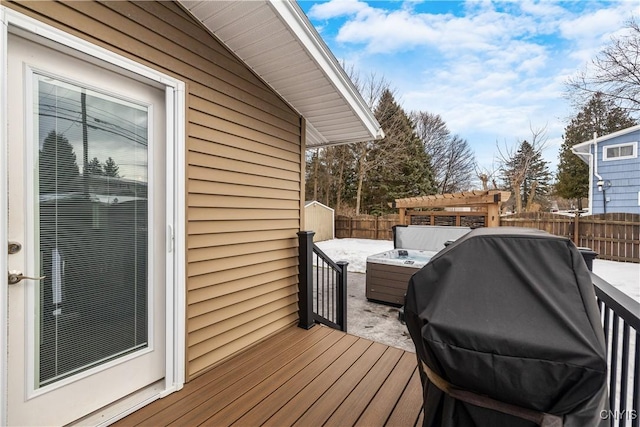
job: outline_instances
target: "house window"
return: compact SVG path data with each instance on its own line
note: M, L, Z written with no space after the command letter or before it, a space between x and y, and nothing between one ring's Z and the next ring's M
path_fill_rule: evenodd
M637 156L637 142L630 142L632 143L627 143L608 146L605 146L603 150L603 160L616 160L636 158Z

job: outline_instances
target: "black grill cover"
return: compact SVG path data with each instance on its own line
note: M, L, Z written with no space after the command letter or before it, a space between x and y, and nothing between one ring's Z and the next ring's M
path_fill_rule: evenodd
M607 405L605 341L591 278L581 254L570 240L536 230L506 227L476 229L441 251L410 279L405 303L405 319L419 359L445 380L456 386L513 405L562 416L566 427L606 426L600 415ZM435 387L421 371L424 397L424 426L529 427L537 424L516 417L455 400Z

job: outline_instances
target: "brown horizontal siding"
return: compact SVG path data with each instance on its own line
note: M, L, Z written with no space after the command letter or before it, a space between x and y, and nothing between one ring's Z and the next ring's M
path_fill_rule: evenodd
M190 151L219 156L231 159L237 157L240 149L242 155L250 154L254 156L252 160L261 162L265 159L277 161L279 167L285 169L292 169L291 164L299 162L299 153L293 153L285 149L264 144L254 146L254 151L247 151L246 147L251 146L254 141L248 138L235 137L231 134L221 132L208 128L204 128L196 123L193 122L189 125L190 133L194 138L190 143ZM215 121L214 116L202 116L203 120ZM209 144L214 141L217 145L213 147ZM192 113L191 120L194 120Z
M287 148L292 152L296 153L296 148L295 144L289 146L286 142L290 139L290 134L299 135L300 131L299 127L277 118L272 119L272 116L253 107L246 109L238 107L240 111L230 110L228 106L216 103L209 99L201 98L212 91L199 89L192 87L190 92L193 94L190 106L192 113L195 117L200 117L213 116L223 121L223 125L217 125L214 129L218 129L224 131L229 131L235 129L240 129L235 132L229 132L233 135L244 135L249 138L253 135L244 128L255 129L261 129L260 138L261 142L270 142L273 147L282 147ZM245 122L240 123L237 121L238 117L237 112L242 112ZM231 144L238 139L231 139ZM269 135L265 140L263 134ZM222 103L229 98L227 97L222 100ZM231 126L239 126L239 128L234 128ZM265 150L269 148L268 146L263 148ZM209 122L205 119L203 123Z
M243 220L266 221L280 219L293 219L298 218L299 211L294 209L288 210L279 210L275 211L261 210L257 211L247 210L240 211L234 208L190 207L188 213L189 218L195 221L212 220Z
M187 377L191 378L233 354L296 321L297 245L296 233L300 228L302 133L300 116L178 5L168 2L89 2L11 2L8 6L146 65L183 80L187 85L187 255L187 328L188 332Z
M275 239L289 238L288 231L277 230L269 229L270 230L247 231L240 234L236 233L231 233L224 236L224 239L220 239L218 235L214 233L208 234L194 235L190 237L187 243L189 249L207 247L225 246L227 245L243 243L267 241Z
M256 242L221 246L210 248L201 248L193 249L188 252L188 262L194 262L205 261L212 258L237 257L245 254L258 253L280 250L286 250L290 249L297 250L295 242L290 239L283 239L279 240L272 240L261 242Z
M251 301L255 304L255 300L265 295L270 295L269 298L274 299L278 299L271 293L276 292L284 292L281 297L288 296L297 291L296 287L297 283L294 277L288 277L285 279L277 279L271 282L265 282L262 280L256 285L231 292L210 298L202 298L196 302L192 302L195 297L190 297L191 303L190 318L200 320L193 322L190 326L191 330L196 330L202 327L204 318L211 318L219 315L219 309L212 313L209 308L209 301L216 299L216 304L220 307L231 307L236 304L246 301ZM198 292L199 290L193 291Z
M216 182L221 183L230 183L234 184L238 182L241 174L243 176L244 184L254 187L272 189L282 189L296 191L299 184L294 181L283 180L276 178L271 178L258 175L249 175L239 172L218 169L215 172ZM204 167L199 167L196 165L191 165L189 169L191 179L189 183L195 182L199 180L205 181L211 178L211 169Z
M216 182L215 188L210 185L210 181L190 179L187 185L190 193L199 194L251 197L292 200L297 200L299 196L299 191L275 189L271 188L266 192L264 188L247 185L233 184Z
M190 114L191 121L189 125L189 130L191 134L200 139L207 141L219 142L226 141L229 147L236 145L240 145L247 141L258 141L264 145L256 147L257 152L275 153L279 150L286 151L282 154L291 157L290 153L292 148L286 140L261 133L259 130L248 128L239 123L222 120L216 115L210 115L204 114L191 109ZM215 121L215 127L214 129L204 126L210 121ZM247 119L249 116L238 115L235 120L240 120ZM221 149L225 148L225 144L221 144ZM235 111L234 114L240 114ZM260 124L256 121L256 125ZM293 133L289 135L297 135Z
M249 302L243 301L240 302L247 308L247 312L238 315L234 304L227 306L219 305L223 302L217 302L218 309L203 315L194 317L189 323L189 328L187 340L190 346L194 346L201 343L212 343L217 346L220 343L213 343L211 339L226 332L235 330L240 327L248 323L269 315L272 313L277 313L283 301L288 302L284 305L295 305L297 302L295 290L285 288L252 298ZM194 351L194 356L198 355Z
M264 162L270 160L259 156L254 153L247 152L237 153L237 158L211 155L190 151L187 160L189 165L205 167L212 169L209 179L214 179L215 171L217 169L242 173L257 176L263 176L292 181L300 180L299 173L290 169L276 168L270 166ZM211 144L216 144L212 140ZM247 155L247 158L242 157Z
M216 336L216 342L210 340L204 343L198 344L189 349L187 362L190 368L197 373L207 371L211 366L211 359L222 361L237 352L241 351L267 337L293 324L298 319L297 310L297 303L288 307L289 313L282 309L247 323L239 323L238 327L226 333L222 334Z
M252 104L248 104L244 101L212 89L197 82L191 83L191 92L194 96L194 102L192 109L207 113L211 112L211 106L205 102L225 107L230 110L239 112L249 117L258 118L262 121L269 120L269 129L275 129L270 133L274 136L280 135L279 129L296 134L301 133L296 115L293 120L289 117L280 117L276 114L273 114L265 109L268 105ZM289 148L292 153L296 151L295 145Z
M254 253L232 257L227 257L216 259L211 259L193 263L189 263L189 275L196 275L205 274L214 271L237 269L241 268L247 265L254 265L286 258L291 258L297 256L297 249L287 249L258 253Z
M279 220L261 221L194 221L189 223L188 230L188 234L200 234L217 233L242 232L246 229L247 231L279 229L282 230L293 230L297 229L298 219L291 220L283 219ZM245 207L258 209L257 205L265 199L259 199L253 202L247 201ZM225 206L224 202L229 200L225 199L220 202ZM281 206L283 203L277 203L276 206ZM251 206L247 204L252 203Z
M280 169L287 171L298 172L296 166L300 162L295 162L283 159L274 155L266 155L252 150L254 145L259 146L256 142L248 139L244 139L245 148L242 149L222 144L217 139L205 140L194 139L190 144L189 149L193 155L190 159L194 164L202 166L210 167L209 163L198 163L213 157L225 160L229 160L242 159L250 164L257 165L268 165L273 168ZM210 116L201 117L202 120L216 121ZM190 114L190 119L194 120L194 114ZM271 151L278 151L274 149Z
M198 303L248 289L250 289L255 292L260 292L263 290L270 291L297 282L295 275L298 270L294 267L288 267L288 268L265 271L257 275L245 277L224 283L217 286L207 286L191 290L187 295L188 302L192 307L191 313L195 315L203 314L206 310L200 311ZM282 281L291 281L284 283ZM285 277L285 279L280 278Z
M283 269L287 269L291 267L297 267L297 259L286 258L288 259L281 259L260 264L249 265L241 268L213 272L197 276L193 276L189 278L189 290L198 289L205 287L216 286L223 286L227 283L240 278L244 278L261 274L265 272Z

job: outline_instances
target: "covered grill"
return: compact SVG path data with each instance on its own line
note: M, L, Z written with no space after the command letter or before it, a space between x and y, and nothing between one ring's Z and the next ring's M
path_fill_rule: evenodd
M425 409L424 426L528 427L537 425L575 427L606 425L600 414L607 409L606 371L607 367L604 337L590 274L580 253L570 240L540 231L508 227L476 229L441 251L410 279L406 298L405 315L407 326L415 344L422 377Z

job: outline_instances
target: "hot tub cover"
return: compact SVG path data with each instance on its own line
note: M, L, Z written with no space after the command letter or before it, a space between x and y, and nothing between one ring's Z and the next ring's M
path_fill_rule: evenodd
M421 370L425 407L424 426L448 427L453 426L520 427L537 425L531 421L461 401L444 392L426 377L422 363L443 380L459 388L515 406L560 416L566 427L580 427L606 425L599 415L607 406L605 341L590 274L580 253L570 240L535 230L506 227L476 229L441 251L410 279L406 298L405 313L407 327L415 344Z

